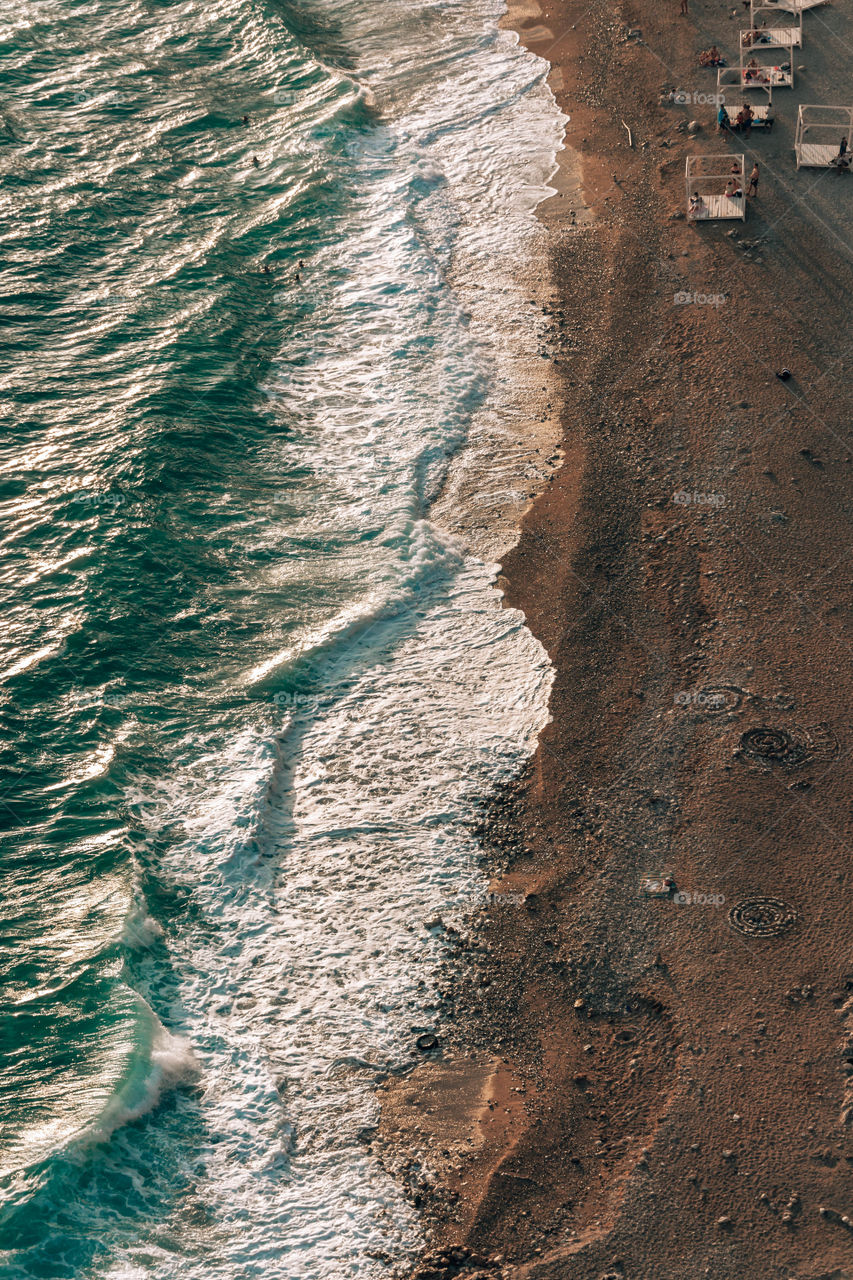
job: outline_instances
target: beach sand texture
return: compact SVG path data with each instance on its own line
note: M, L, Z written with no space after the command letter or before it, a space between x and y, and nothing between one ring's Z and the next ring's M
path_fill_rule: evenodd
M507 602L522 609L556 667L550 721L525 777L491 804L481 834L494 897L460 938L446 989L446 1021L456 1028L415 1074L386 1088L382 1112L388 1157L428 1213L435 1245L417 1274L625 1280L848 1280L853 1274L851 1211L853 1027L851 852L853 588L853 396L850 391L853 176L794 167L796 104L853 102L853 17L841 3L806 14L795 89L777 92L775 130L725 142L714 133L716 73L698 68L698 52L715 42L732 63L747 10L715 0L692 0L685 18L676 0L523 4L509 16L532 49L553 64L552 87L569 120L558 192L543 208L553 268L552 356L561 375L564 464L526 515L518 544L502 562ZM686 221L685 156L731 150L759 163L762 181L745 223ZM657 898L642 886L671 872L679 893Z

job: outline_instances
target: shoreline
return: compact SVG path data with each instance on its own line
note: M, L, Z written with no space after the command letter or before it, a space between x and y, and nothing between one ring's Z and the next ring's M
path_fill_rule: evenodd
M667 89L712 93L711 73L696 68L698 50L716 41L731 58L739 22L719 0L692 1L689 20L644 0L589 11L577 0L515 6L511 16L531 51L547 58L592 217L577 231L559 193L539 208L549 234L563 362L563 463L524 517L519 544L504 556L501 579L508 604L521 609L556 667L549 721L526 773L494 801L479 833L495 896L457 938L458 961L444 999L455 1033L424 1066L384 1090L382 1132L392 1163L405 1152L409 1181L426 1213L432 1244L418 1276L582 1277L843 1280L853 1273L853 1234L842 1224L851 1167L853 968L849 885L850 657L853 647L851 391L843 377L850 298L853 207L842 175L794 173L789 124L797 102L843 100L843 11L828 10L797 52L806 95L779 93L774 133L736 144L762 167L762 190L745 223L688 225L684 219L683 156L726 149L713 134L713 107L664 105ZM672 872L684 900L644 897L643 880Z

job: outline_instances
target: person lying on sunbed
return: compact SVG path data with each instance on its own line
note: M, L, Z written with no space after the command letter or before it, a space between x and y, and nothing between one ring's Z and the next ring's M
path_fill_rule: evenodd
M694 192L691 196L689 202L689 216L694 218L704 216L708 210L702 197L698 192Z

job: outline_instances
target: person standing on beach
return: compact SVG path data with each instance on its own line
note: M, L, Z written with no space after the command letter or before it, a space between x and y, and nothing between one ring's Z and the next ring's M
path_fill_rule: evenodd
M680 15L684 16L688 16L688 0L680 0Z
M756 161L751 173L747 189L747 196L756 197L758 192L759 176L759 166Z

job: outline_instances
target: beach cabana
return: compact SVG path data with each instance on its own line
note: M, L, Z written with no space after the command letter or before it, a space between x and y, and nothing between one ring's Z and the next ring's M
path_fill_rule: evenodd
M757 5L752 3L750 19L750 28L740 33L741 47L745 49L758 48L785 48L802 47L803 13L801 9L792 17L777 5L768 3Z
M690 155L685 162L687 217L691 221L746 219L746 200L744 195L745 171L745 158L743 154ZM738 170L741 195L737 197L726 195L727 186L734 176L732 170L736 165Z
M760 90L766 92L771 99L774 88L794 88L793 45L761 45L743 46L742 39L744 34L742 31L740 51L740 87L744 90Z
M838 161L842 139L846 139L848 147L853 143L853 106L809 105L799 105L795 141L796 167L833 167Z

